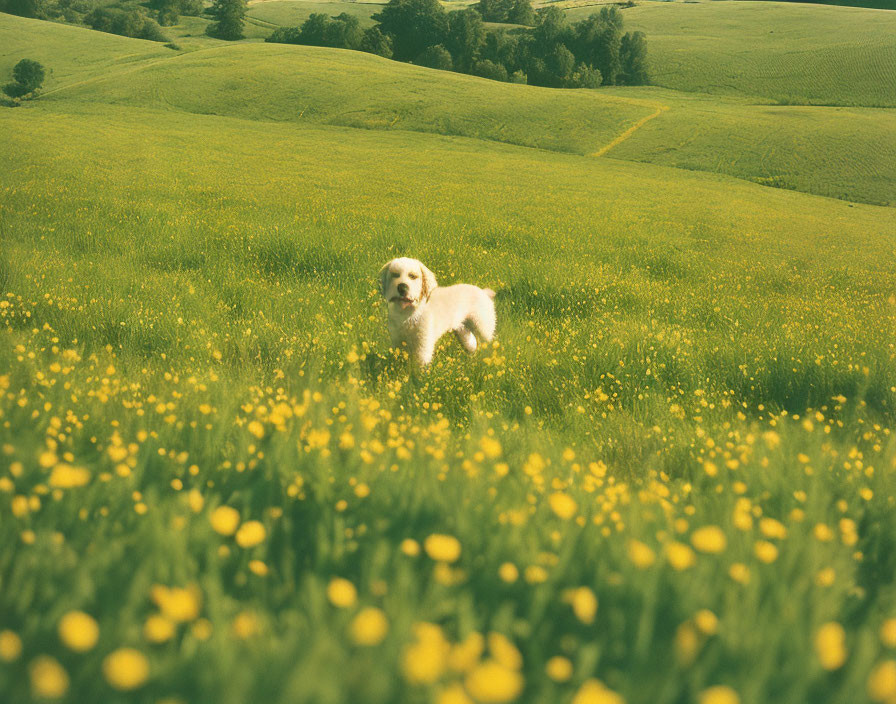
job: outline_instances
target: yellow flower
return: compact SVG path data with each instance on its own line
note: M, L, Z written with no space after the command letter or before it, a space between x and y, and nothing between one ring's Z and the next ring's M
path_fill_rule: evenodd
M263 438L265 433L265 429L263 424L257 420L253 420L248 424L247 428L250 434L259 439Z
M50 475L48 482L51 487L64 489L80 487L86 485L90 479L90 474L86 469L79 467L74 467L63 463L55 466Z
M502 449L501 443L497 440L495 438L486 436L480 440L480 446L485 456L491 459L496 459L501 455Z
M401 551L406 555L410 557L414 557L420 554L420 544L415 540L408 538L403 540L400 546Z
M749 583L751 575L748 567L742 563L733 563L729 569L729 577L733 580L741 584L745 584Z
M571 704L625 704L625 699L617 693L605 687L603 683L599 680L593 678L585 681L573 697Z
M474 704L473 700L467 695L462 685L458 683L453 683L440 691L437 695L435 700L435 704Z
M644 543L634 539L628 541L628 554L629 558L634 565L641 569L645 569L654 564L656 556L654 550Z
M20 637L14 632L10 630L0 631L0 660L7 662L12 662L20 657L22 650L22 642Z
M892 702L896 697L896 661L892 660L885 660L874 667L869 675L866 686L869 698L878 702Z
M58 698L64 695L69 687L69 677L66 671L58 661L51 657L43 655L32 660L29 666L29 671L32 693L35 698Z
M549 678L557 682L565 682L569 680L573 673L573 666L569 659L562 656L554 656L547 661L546 666L546 673Z
M756 556L761 562L769 564L775 561L778 556L778 548L773 544L767 541L760 540L756 542L754 547Z
M450 645L444 637L440 628L433 624L420 623L415 625L417 640L404 650L401 663L403 673L408 682L416 684L432 684L440 679L446 668Z
M845 640L845 632L842 626L836 622L828 622L819 627L815 634L814 643L817 656L823 668L827 670L835 670L840 668L845 662L847 655Z
M585 624L591 624L594 620L598 606L598 602L597 598L591 589L585 586L567 591L564 598L572 607L573 611L578 619Z
M327 595L330 602L335 606L342 608L348 608L354 606L357 600L357 591L354 585L349 581L343 578L336 577L331 580L327 588Z
M235 538L238 545L245 548L249 548L257 545L264 541L266 534L265 526L257 520L251 520L242 524L236 533Z
M162 643L171 639L175 633L175 624L167 618L159 614L153 614L148 617L144 624L143 633L146 640L152 643Z
M759 528L761 533L768 538L772 538L783 539L787 537L787 528L779 521L769 517L762 517L759 522Z
M666 556L669 563L674 569L679 571L687 569L693 566L696 562L696 555L690 547L674 540L666 545Z
M698 630L703 634L708 636L713 635L718 631L718 617L711 611L707 609L702 609L695 614L694 618L694 622Z
M896 618L892 618L885 620L881 626L879 635L882 644L889 648L896 648Z
M102 667L103 673L107 681L113 688L125 691L135 689L143 685L149 677L149 663L145 655L136 649L130 648L119 648L111 653L103 660Z
M485 639L480 632L473 631L461 642L451 648L448 659L448 663L451 668L458 672L468 672L478 663L485 646Z
M254 636L259 632L260 628L259 621L257 615L250 611L242 611L235 616L232 622L231 627L234 634L239 638L244 640Z
M691 537L691 541L694 547L701 552L714 554L723 552L727 545L726 536L719 526L709 525L700 528L694 531Z
M213 529L218 533L226 536L233 535L236 531L240 521L240 513L235 509L228 506L219 506L210 514L210 521Z
M352 639L357 645L370 646L379 644L385 637L389 629L389 625L386 615L381 609L374 607L368 607L359 611L349 625L349 632Z
M560 518L566 520L574 516L578 509L577 503L567 494L560 492L555 492L550 495L548 499L551 510Z
M519 570L513 563L505 562L499 568L498 573L500 578L507 583L514 583L519 577Z
M468 674L465 680L465 687L475 700L484 704L510 702L517 698L522 691L524 683L522 675L518 672L494 661L486 661L475 668Z
M269 569L266 563L261 560L256 559L249 561L248 566L249 570L254 574L258 576L263 577L269 573Z
M704 690L698 695L698 704L740 704L740 699L737 693L729 687L724 685L717 685Z
M461 552L461 545L457 538L449 535L439 534L432 534L425 539L424 544L424 549L431 559L451 563L459 559Z
M61 641L70 649L76 652L85 652L91 650L97 643L99 636L99 629L96 621L89 615L81 611L70 611L63 616L58 625L58 631Z
M689 666L695 661L701 645L700 635L692 622L688 621L679 626L676 630L674 643L676 657L679 663L684 666Z
M191 585L186 588L174 587L170 588L162 585L153 585L151 592L151 597L164 616L175 623L192 621L198 617L201 606L201 593L197 585Z
M188 501L190 508L193 513L197 513L201 512L205 504L205 500L199 490L194 488L188 494Z
M522 655L516 647L507 637L500 633L494 632L490 632L487 637L489 650L493 659L502 666L512 669L518 670L522 668L523 662Z

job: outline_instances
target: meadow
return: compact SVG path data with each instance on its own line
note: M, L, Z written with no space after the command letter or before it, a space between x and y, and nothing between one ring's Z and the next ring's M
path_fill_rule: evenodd
M552 91L430 71L340 50L239 44L181 53L133 40L0 15L0 34L44 53L55 72L44 96L0 115L0 540L0 689L6 701L201 702L507 702L760 704L766 702L892 702L896 696L896 294L896 213L892 208L765 186L721 173L642 162L637 149L656 149L664 123L671 142L684 141L675 111L688 97L666 89ZM390 350L374 277L386 259L405 254L422 258L444 283L472 282L497 290L498 340L470 358L447 340L424 373ZM849 154L877 159L858 137L840 143L846 193L886 193L887 180L851 178ZM807 190L830 180L811 173L820 160L787 167ZM656 102L671 106L600 157L591 156L655 111ZM885 130L888 112L870 113L864 129ZM254 77L253 70L274 64L274 78ZM0 71L19 58L4 47ZM717 109L733 114L731 95Z

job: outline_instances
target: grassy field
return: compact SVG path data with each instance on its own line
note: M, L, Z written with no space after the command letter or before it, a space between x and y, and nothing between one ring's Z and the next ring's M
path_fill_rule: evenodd
M147 43L0 16L0 33L56 69L53 87L40 99L0 113L0 516L0 690L9 702L309 702L756 704L768 702L889 702L896 694L896 438L896 239L896 210L758 185L739 178L654 164L664 123L670 144L702 163L711 157L679 122L687 96L659 90L551 92L419 69L348 52L242 44L121 63ZM424 374L390 351L374 277L385 260L403 253L422 258L445 284L468 281L497 289L498 340L470 358L447 341ZM884 116L841 144L843 189L863 188L849 154L863 155L862 131L888 128ZM778 149L745 158L744 177L760 166L787 167ZM589 156L653 114L658 103L670 106L600 157ZM791 164L787 173L810 183L817 160ZM702 134L711 131L711 105L694 96ZM81 32L92 41L79 54L59 32ZM771 119L771 109L743 104L752 123ZM0 71L20 58L4 48Z
M677 90L712 94L756 97L777 103L883 107L896 107L896 13L889 11L789 3L711 2L644 2L622 11L627 28L644 31L649 38L649 63L653 84ZM567 14L572 20L585 17L594 11L592 7L570 9Z
M279 26L300 26L312 13L321 13L334 16L345 12L358 18L364 27L373 25L372 15L381 10L382 4L372 3L340 2L336 0L329 2L307 2L300 0L266 0L262 2L257 2L249 5L247 17Z
M689 169L722 173L769 185L849 200L888 205L896 205L896 140L890 138L896 131L896 110L815 106L775 106L751 104L743 99L724 98L656 89L614 89L601 92L632 98L636 96L667 108L661 116L646 123L606 154L614 158L641 161Z

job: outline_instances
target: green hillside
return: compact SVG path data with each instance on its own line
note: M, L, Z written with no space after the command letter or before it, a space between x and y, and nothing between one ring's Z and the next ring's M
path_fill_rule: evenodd
M896 133L896 110L814 106L770 106L750 104L746 101L652 89L612 89L611 93L653 100L667 107L661 116L644 124L626 140L605 153L611 157L726 174L769 185L850 200L896 205L896 141L890 137Z
M30 58L46 65L49 72L44 88L51 89L62 84L68 84L107 72L117 71L148 60L171 57L176 53L158 43L91 31L83 28L8 15L0 12L0 81L6 82L14 64L23 58Z
M653 84L678 90L723 95L754 96L778 103L896 107L896 12L879 10L784 3L731 1L727 2L639 2L637 7L622 10L627 28L644 31L649 39L649 59ZM594 11L593 6L568 10L569 19L583 18Z
M112 76L58 94L58 99L99 101L277 121L312 122L378 129L398 129L462 135L560 151L590 153L609 141L622 129L652 111L651 102L602 95L593 91L563 91L502 83L450 72L438 72L361 53L315 47L242 44L187 54L118 76Z
M300 26L312 13L321 13L332 16L345 12L358 18L363 26L370 26L374 24L371 16L382 9L382 4L372 3L342 2L335 0L328 2L306 2L302 0L266 0L262 2L249 3L247 16L253 19L280 26Z

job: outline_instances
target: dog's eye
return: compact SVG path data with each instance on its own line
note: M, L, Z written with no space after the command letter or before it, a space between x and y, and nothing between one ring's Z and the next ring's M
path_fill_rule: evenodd
M391 275L392 278L397 278L401 275L399 273L395 272L394 271Z
M413 280L417 279L419 275L411 273L413 274L409 274L409 278Z

